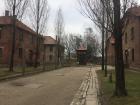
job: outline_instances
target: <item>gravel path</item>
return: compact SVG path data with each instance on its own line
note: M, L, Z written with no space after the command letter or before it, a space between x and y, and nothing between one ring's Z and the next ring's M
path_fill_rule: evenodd
M75 94L79 88L86 73L88 72L89 68L83 67L69 67L71 68L66 68L60 69L55 71L47 72L40 74L28 77L18 79L6 82L0 83L0 105L70 105L71 102Z

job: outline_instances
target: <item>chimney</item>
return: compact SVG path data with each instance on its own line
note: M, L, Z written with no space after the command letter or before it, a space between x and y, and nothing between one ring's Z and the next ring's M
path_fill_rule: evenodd
M5 16L9 16L9 11L7 10L5 10Z

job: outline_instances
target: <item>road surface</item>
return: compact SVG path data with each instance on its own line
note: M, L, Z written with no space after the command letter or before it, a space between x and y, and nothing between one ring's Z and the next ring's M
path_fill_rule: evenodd
M14 80L9 81L0 83L0 105L70 105L71 102L75 94L79 88L89 68L85 67L71 67L69 68L65 68L53 71L47 72L32 76L28 77L25 77Z

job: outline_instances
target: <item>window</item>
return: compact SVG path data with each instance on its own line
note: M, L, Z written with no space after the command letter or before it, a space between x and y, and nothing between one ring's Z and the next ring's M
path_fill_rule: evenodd
M127 33L125 33L125 42L127 45Z
M135 49L132 49L132 60L133 62L135 57L134 50Z
M52 55L50 55L49 58L50 61L52 61Z
M135 39L134 38L134 27L132 27L131 30L131 40Z
M2 37L2 28L0 26L0 40Z
M34 37L35 36L31 35L32 38L31 39L32 41L30 42L34 43Z
M33 34L29 34L30 43L33 44L35 42L35 38Z
M35 43L36 39L34 35L31 35L31 42L32 44Z
M38 37L38 40L37 40L40 45L40 37Z
M22 58L23 53L22 48L19 48L18 54L20 59L21 58Z
M54 51L53 50L53 46L50 46L50 52Z
M23 41L23 33L20 29L19 36L19 41Z
M3 55L3 52L1 47L0 50L0 59Z

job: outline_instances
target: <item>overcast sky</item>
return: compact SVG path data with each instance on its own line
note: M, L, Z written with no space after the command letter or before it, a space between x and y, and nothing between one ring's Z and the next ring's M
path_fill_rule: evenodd
M65 31L68 33L78 33L83 34L84 30L86 27L93 26L91 22L88 18L85 17L80 14L78 9L78 7L79 9L78 4L76 0L48 0L50 7L51 7L50 16L51 19L49 21L49 25L51 25L51 27L49 29L49 33L52 32L53 32L54 23L56 14L56 12L59 7L62 8L63 15L65 24Z
M65 25L65 29L66 33L75 33L79 34L77 33L83 34L85 28L91 26L93 26L90 20L80 14L78 10L79 7L76 5L78 5L76 0L48 0L48 1L50 8L50 12L48 27L48 32L45 34L50 35L54 35L54 27L56 12L60 6L61 10L62 9ZM4 6L4 2L3 1L5 0L0 0L0 5L1 3L0 10L0 15L3 15L5 10Z
M56 14L56 12L60 6L61 10L62 8L63 14L65 25L65 29L66 33L75 33L79 34L78 33L82 34L84 33L84 29L87 27L93 27L93 29L97 34L97 29L95 29L95 27L89 19L81 15L78 10L79 7L78 6L77 0L48 0L48 1L50 8L50 12L48 27L48 33L47 31L46 35L54 35L54 25L55 27L54 23ZM3 1L5 0L0 0L0 15L3 15L4 13L5 8L4 7L4 3ZM140 0L138 0L139 1L140 3Z

